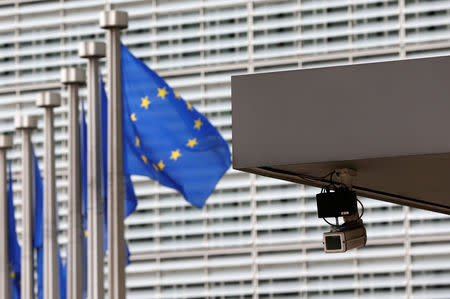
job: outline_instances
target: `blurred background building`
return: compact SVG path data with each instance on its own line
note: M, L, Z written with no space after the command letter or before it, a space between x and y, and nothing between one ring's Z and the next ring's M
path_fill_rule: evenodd
M231 76L238 74L424 57L450 54L450 1L404 0L289 0L273 1L227 0L124 0L90 1L56 0L52 1L4 0L0 2L0 132L14 131L13 116L17 112L43 114L34 104L36 92L47 90L62 92L64 105L56 110L56 159L59 213L60 245L64 250L67 239L67 157L68 119L65 93L59 82L60 67L65 66L85 66L86 60L78 58L77 48L80 41L93 39L104 40L104 31L98 27L99 12L106 8L125 10L130 15L129 28L123 34L123 41L133 52L168 81L182 96L210 119L231 145ZM316 214L315 197L316 189L229 170L201 212L191 206L177 193L144 178L134 177L139 203L137 211L126 220L126 234L132 254L132 263L127 268L128 298L446 298L450 298L450 217L363 198L366 209L364 217L369 240L366 248L341 254L324 254L321 244L322 232L329 228ZM13 164L15 201L19 235L21 233L20 140L15 135L15 148L7 153ZM42 117L39 128L32 136L39 158L43 155Z

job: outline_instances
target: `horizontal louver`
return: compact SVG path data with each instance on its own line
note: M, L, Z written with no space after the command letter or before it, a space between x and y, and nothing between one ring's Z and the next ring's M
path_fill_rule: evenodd
M60 91L63 97L63 104L55 113L56 161L60 240L63 250L67 241L67 123L66 93L59 84L60 68L64 66L85 66L86 61L78 57L77 49L80 41L92 39L103 40L105 35L98 25L99 12L108 7L129 11L129 29L122 34L123 42L140 58L167 79L168 83L201 112L205 114L231 145L231 76L251 72L263 72L424 57L450 54L450 1L390 0L258 0L170 0L44 1L7 0L0 3L0 132L14 131L13 111L42 115L42 111L34 107L35 93L44 90ZM321 247L322 233L329 228L316 214L315 189L229 170L201 212L186 203L180 194L141 177L133 177L139 204L136 212L126 220L126 234L132 255L132 264L127 267L128 298L433 298L448 298L450 275L449 253L450 245L450 219L445 216L363 198L369 243L366 248L338 255L325 255ZM20 137L14 136L15 147L7 153L14 173L14 187L18 233L21 234ZM39 129L32 135L37 154L42 160L43 149L42 116L40 116ZM102 61L102 73L107 75ZM83 88L80 95L87 96Z

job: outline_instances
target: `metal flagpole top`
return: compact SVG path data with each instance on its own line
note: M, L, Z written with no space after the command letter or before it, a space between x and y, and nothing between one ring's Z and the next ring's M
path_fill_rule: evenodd
M128 26L128 13L123 11L111 10L107 11L102 11L100 14L100 27L104 29L116 28L123 29L127 28Z
M61 105L61 99L60 95L56 93L46 92L42 92L37 95L36 104L37 107L48 108L57 107Z
M58 93L42 92L37 95L36 102L36 106L40 107L45 109L44 120L44 195L44 208L43 213L44 219L43 227L44 225L43 256L44 265L43 274L43 297L47 299L58 299L60 293L58 281L59 274L58 263L57 228L57 214L56 191L55 183L54 132L54 117L53 108L61 105L61 97Z
M33 129L37 128L37 120L35 116L29 115L16 115L14 119L14 121L16 129Z
M102 195L102 157L100 103L99 59L105 56L106 52L106 44L102 42L88 41L84 41L79 44L79 56L88 59L87 67L88 111L89 124L87 132L87 181L88 179L87 193L88 221L87 226L89 229L88 235L87 250L88 254L87 261L87 295L89 299L103 299L104 297L104 235L104 199Z
M71 67L61 68L61 83L66 85L71 84L82 84L86 82L86 77L84 69L80 68Z
M128 13L119 11L105 11L100 13L100 26L108 31L107 36L108 43L107 52L108 88L109 103L108 110L108 180L107 184L108 214L108 294L110 299L121 299L126 297L125 282L125 257L124 224L124 202L123 159L122 136L122 99L120 30L128 27Z
M5 134L0 134L0 149L7 149L12 148L13 144L13 140L12 136Z
M34 223L33 214L33 193L32 184L33 178L32 169L33 165L31 137L31 131L37 127L37 120L35 116L19 114L15 116L15 127L19 130L21 130L22 140L22 213L22 240L21 263L21 298L26 299L32 299L34 295L34 281L33 277L34 269L34 263L32 235Z
M79 45L78 52L80 57L85 58L100 58L105 57L106 53L106 46L104 42L88 41L84 41L86 42L81 42Z

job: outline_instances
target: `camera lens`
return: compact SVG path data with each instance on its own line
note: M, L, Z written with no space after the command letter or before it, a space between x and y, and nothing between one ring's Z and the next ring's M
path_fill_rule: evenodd
M340 250L342 249L341 244L341 237L339 236L326 236L325 239L325 246L326 250Z

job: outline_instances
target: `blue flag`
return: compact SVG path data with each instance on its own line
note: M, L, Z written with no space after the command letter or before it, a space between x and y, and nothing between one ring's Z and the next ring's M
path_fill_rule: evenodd
M102 194L104 201L104 251L106 254L107 246L107 98L102 78L100 75L100 87L101 97L100 101L101 117L100 122L101 120L101 141L102 147L101 145L102 159Z
M34 215L34 222L33 245L37 252L37 274L38 294L38 298L41 299L43 298L43 284L44 278L43 267L43 235L44 231L43 226L43 187L42 178L40 173L38 164L38 160L33 150L32 154L33 172L33 182L32 180L33 188L33 195L35 208Z
M82 254L83 288L83 298L87 298L87 281L88 251L87 245L88 227L88 211L87 176L88 178L87 169L87 129L85 117L85 112L84 105L82 102L82 109L79 121L80 135L80 150L81 174L82 208L82 223L83 235Z
M106 223L107 199L107 142L107 113L108 101L102 79L100 79L101 101L101 129L102 135L102 165L103 195L105 199L105 235L104 239L105 243L105 251L107 247L107 227ZM136 210L137 204L137 198L135 194L133 184L129 175L124 175L125 193L125 217L127 217ZM127 264L131 263L130 262L130 253L127 245L126 250Z
M11 281L11 294L13 299L20 299L20 290L21 268L21 249L18 243L17 235L16 230L16 223L14 214L13 197L11 166L12 165L8 164L8 184L7 188L8 212L8 228L9 262Z
M37 252L37 274L38 296L39 299L43 299L43 284L44 278L43 267L44 269L43 260L43 242L44 234L43 195L43 184L40 172L37 158L33 150L32 154L33 164L33 185L35 209L34 218L34 224L33 245ZM60 254L58 249L59 278L60 296L61 299L66 299L66 267L63 265Z
M189 102L185 102L167 83L122 45L121 49L123 116L124 172L129 175L143 175L158 181L163 185L173 188L182 193L186 200L197 207L202 208L206 200L213 191L217 183L230 166L230 153L228 144L206 118L195 109Z

